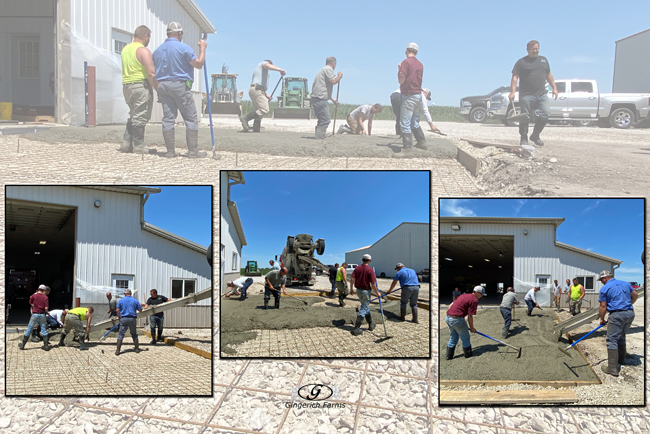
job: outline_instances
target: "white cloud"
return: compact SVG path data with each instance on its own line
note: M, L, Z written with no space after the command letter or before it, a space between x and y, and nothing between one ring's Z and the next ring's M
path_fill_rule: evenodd
M603 200L596 200L596 202L582 210L581 214L583 214L594 209L598 207Z
M527 200L523 199L525 200L517 200L515 201L514 210L514 216L518 216L519 213L522 208L527 202Z
M442 201L441 211L452 216L459 217L476 216L475 212L468 208L462 206L461 203L467 201L463 199L446 199Z

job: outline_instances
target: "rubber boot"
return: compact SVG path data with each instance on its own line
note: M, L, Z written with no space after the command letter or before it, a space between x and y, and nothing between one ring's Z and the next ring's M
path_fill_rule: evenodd
M529 127L528 123L524 124L525 123L521 122L519 123L520 145L521 146L527 146L529 145L528 140L528 133Z
M253 132L259 133L261 128L261 124L262 118L260 117L254 119L253 128Z
M133 143L132 126L131 119L128 119L125 131L123 138L123 142L119 149L119 152L129 153L133 153Z
M472 347L470 346L466 348L463 348L464 357L467 358L473 357L472 356Z
M424 132L421 127L417 127L419 128L414 128L412 131L413 136L416 138L416 142L415 147L419 149L427 150L428 148L426 144L426 138Z
M626 357L626 344L624 344L618 346L618 364L622 365L626 365L625 361Z
M326 138L327 137L327 133L328 125L323 125L319 127L317 126L315 129L315 139L317 139L321 140Z
M65 346L65 340L66 334L62 332L60 336L59 342L59 346Z
M363 332L361 328L360 328L363 322L364 318L362 316L358 316L356 317L355 328L351 331L352 335L357 336L362 334Z
M404 133L402 134L402 138L403 146L402 153L411 153L413 149L413 137L412 133Z
M49 335L44 335L43 338L43 350L48 351L52 348L51 347L49 344Z
M419 324L418 317L418 313L417 309L412 308L412 322L417 324L418 322Z
M30 341L37 343L40 341L39 336L38 329L36 328L34 328L30 336Z
M400 136L402 134L400 122L396 122L395 127L396 135Z
M29 338L29 336L23 336L23 341L18 344L19 349L22 350L24 349L27 342Z
M264 303L264 310L267 310L268 308L268 300L265 300Z
M140 351L139 344L139 340L136 338L135 340L134 338L135 353L140 353L141 349Z
M505 327L505 325L502 329L501 336L502 338L506 339L508 334L509 328L510 327Z
M119 339L117 341L117 345L115 353L116 356L119 356L122 344L123 341Z
M372 320L371 314L369 313L368 313L365 318L368 323L369 327L368 326L369 331L373 331L375 329L376 325Z
M618 362L619 354L617 349L607 349L608 357L608 366L601 365L601 370L605 373L617 377L619 376L619 368L617 362Z
M161 326L158 330L157 340L161 342L164 342L162 336L162 328Z
M151 329L151 333L152 339L150 343L151 344L155 345L156 343L156 334L155 336L156 329Z
M133 153L140 153L144 152L145 148L144 141L145 129L145 125L141 126L132 126L133 144Z
M80 350L84 351L89 349L85 343L85 336L80 336L79 339L80 346Z
M345 305L344 298L345 300L346 296L345 294L339 294L339 305L342 307L346 306Z
M250 130L250 126L248 124L249 121L254 119L255 117L255 112L253 111L245 115L239 116L239 119L242 124L242 126L243 130L247 132Z
M163 157L168 158L172 158L177 157L175 150L175 130L171 130L167 131L163 130L163 137L166 145L167 153L162 155Z
M454 358L455 348L456 347L447 347L446 358L446 360L451 360Z
M406 308L401 308L400 311L400 318L398 318L402 321L405 321L406 312Z
M280 301L279 298L275 300L275 306L274 304L275 309L279 309L280 305Z
M540 139L539 135L540 135L545 126L546 122L537 117L530 139L535 145L539 147L544 146L544 142Z
M207 153L203 151L198 151L198 130L194 130L186 129L186 140L188 148L188 152L187 157L190 158L201 158L206 157Z

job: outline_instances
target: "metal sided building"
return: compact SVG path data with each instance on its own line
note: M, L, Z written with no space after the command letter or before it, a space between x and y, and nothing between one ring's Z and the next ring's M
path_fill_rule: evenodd
M174 299L212 287L211 281L212 271L207 259L207 248L147 223L144 218L145 204L150 195L160 192L159 188L108 186L7 186L5 204L5 255L6 302L11 305L9 323L25 323L29 318L28 297L35 292L39 284L51 286L50 309L73 307L78 300L83 307L91 305L96 309L98 321L108 309L108 302L105 295L107 291L118 293L126 288L134 291L133 296L143 303L148 299L150 290L156 288L159 294ZM188 306L170 310L165 313L165 327L210 327L212 322L211 300L207 299Z
M349 264L361 264L363 254L370 254L372 258L371 266L375 269L376 277L390 277L394 276L396 264L401 262L407 267L419 272L430 267L430 225L426 223L416 223L404 222L398 226L372 245L347 252L344 260Z
M557 229L565 218L509 218L487 217L439 217L439 283L441 304L450 299L454 287L459 287L462 293L471 290L475 285L484 284L488 295L486 302L499 304L501 300L500 292L512 286L518 294L524 294L534 286L541 286L537 298L541 305L551 306L551 285L556 278L563 288L566 280L576 277L584 287L592 307L597 306L598 292L602 284L595 279L602 270L615 270L622 261L562 243L556 240Z
M243 246L247 245L241 221L236 203L230 200L230 195L231 187L241 184L245 184L244 174L240 171L220 171L220 215L220 282L221 294L227 292L226 282L239 278L241 273L241 253Z
M15 118L17 106L31 108L40 114L53 116L56 122L72 125L85 125L85 97L84 62L96 68L96 124L127 123L128 109L123 97L121 79L121 50L131 41L134 30L140 25L146 25L152 32L149 48L152 52L166 39L166 25L174 20L182 24L184 35L183 40L198 54L197 42L203 33L216 33L215 28L192 0L0 0L0 51L3 60L0 64L0 102L12 104ZM205 88L202 71L195 70L192 88L197 109L201 110L202 92ZM160 122L162 115L161 104L153 104L152 122Z
M650 50L650 29L649 29L616 41L615 57L613 79L612 92L621 93L650 93L650 75L647 74L647 56L643 54Z

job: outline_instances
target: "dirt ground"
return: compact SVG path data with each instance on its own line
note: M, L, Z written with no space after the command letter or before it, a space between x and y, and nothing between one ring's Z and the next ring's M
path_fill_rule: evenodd
M464 358L461 343L457 345L454 360L446 360L445 356L447 344L449 340L449 330L442 311L440 321L440 380L500 380L523 381L585 381L596 380L595 376L582 356L576 351L569 352L570 356L566 356L557 349L558 343L553 339L552 328L557 319L551 309L535 310L530 317L525 314L523 309L518 309L507 339L501 339L501 330L503 326L503 319L498 309L482 309L474 318L474 325L477 331L503 341L513 346L522 348L521 358L517 358L518 351L476 334L470 334L474 357Z

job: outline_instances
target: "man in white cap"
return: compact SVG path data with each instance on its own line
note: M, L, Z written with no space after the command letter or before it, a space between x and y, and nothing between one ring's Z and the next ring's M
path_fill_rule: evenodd
M380 113L382 110L382 106L378 103L373 105L367 104L362 105L353 110L347 117L347 125L341 125L337 133L340 134L346 133L360 135L371 135L372 125L374 114ZM363 123L367 120L368 122L368 127L366 131Z
M153 57L156 73L155 79L158 83L158 94L163 107L162 131L167 151L163 156L170 158L176 157L175 146L175 122L179 110L183 118L186 128L186 140L188 148L188 158L194 158L206 157L206 152L198 152L198 135L199 121L191 90L194 79L194 69L200 69L204 66L207 43L205 40L198 40L199 54L198 57L189 46L181 42L183 38L183 28L178 22L171 22L167 27L167 39L153 52Z
M536 300L535 293L536 292L540 291L541 287L537 286L530 290L529 290L524 299L524 300L528 307L527 314L529 316L531 316L532 312L535 307L539 308L541 311L541 308L537 302Z
M413 144L413 130L419 129L419 115L418 110L422 103L422 88L423 66L421 62L416 58L419 48L417 44L413 43L409 43L406 48L406 59L401 62L398 66L398 80L402 97L402 104L400 112L400 126L402 135L403 147L403 152L412 152ZM422 140L418 140L416 146L421 149L428 149Z
M392 109L396 119L395 125L396 135L401 136L402 133L400 124L401 122L401 114L402 96L399 88L390 95ZM422 88L422 100L421 109L427 121L431 132L436 132L440 133L440 130L433 124L430 112L429 113L427 101L431 101L431 91L427 88ZM417 141L424 141L425 139L424 133L419 125L418 128L411 130Z
M251 85L249 89L249 94L253 107L252 111L245 115L240 116L239 119L245 132L250 130L248 123L250 120L254 120L253 132L260 132L261 124L261 120L269 113L269 102L272 96L267 93L268 87L268 71L278 71L283 77L286 73L285 70L274 65L272 61L267 59L259 63L256 67L253 73Z
M482 297L487 296L483 287L477 284L471 294L464 294L457 298L450 306L446 313L446 322L449 328L450 334L450 339L447 346L446 360L452 360L454 356L455 348L458 342L459 338L462 342L464 357L467 358L472 357L472 351L469 332L475 333L473 321L473 316L477 314L478 300ZM467 322L464 318L467 317Z
M506 294L504 294L502 301L500 305L500 311L504 320L504 326L502 329L501 338L507 338L510 327L511 326L513 305L518 305L520 304L517 296L512 287L508 287Z
M412 312L412 322L418 323L417 303L418 299L420 286L417 274L413 269L406 268L403 263L398 263L395 268L397 272L386 295L391 293L399 280L401 289L400 310L400 320L405 321L407 303L410 305Z
M375 295L379 296L376 284L377 282L374 271L369 265L372 259L369 254L364 254L362 258L362 265L356 267L352 273L350 285L350 292L351 296L355 293L354 289L355 285L359 294L358 297L361 304L358 314L356 318L355 327L351 333L356 336L362 334L361 326L364 318L368 321L368 330L373 331L376 325L372 320L369 308L369 303L372 292L374 289Z
M246 293L248 288L253 284L253 278L244 276L229 282L226 285L234 290L238 289L240 291L241 295L239 299L241 301L245 300L247 297Z
M604 284L599 293L599 301L600 305L599 312L600 324L607 324L607 332L606 341L608 356L608 366L601 365L602 371L613 376L619 376L619 364L624 365L626 356L626 335L630 328L635 316L633 305L638 298L638 293L628 282L615 279L611 272L604 269L599 275L597 280ZM605 313L609 313L608 321L605 320Z

